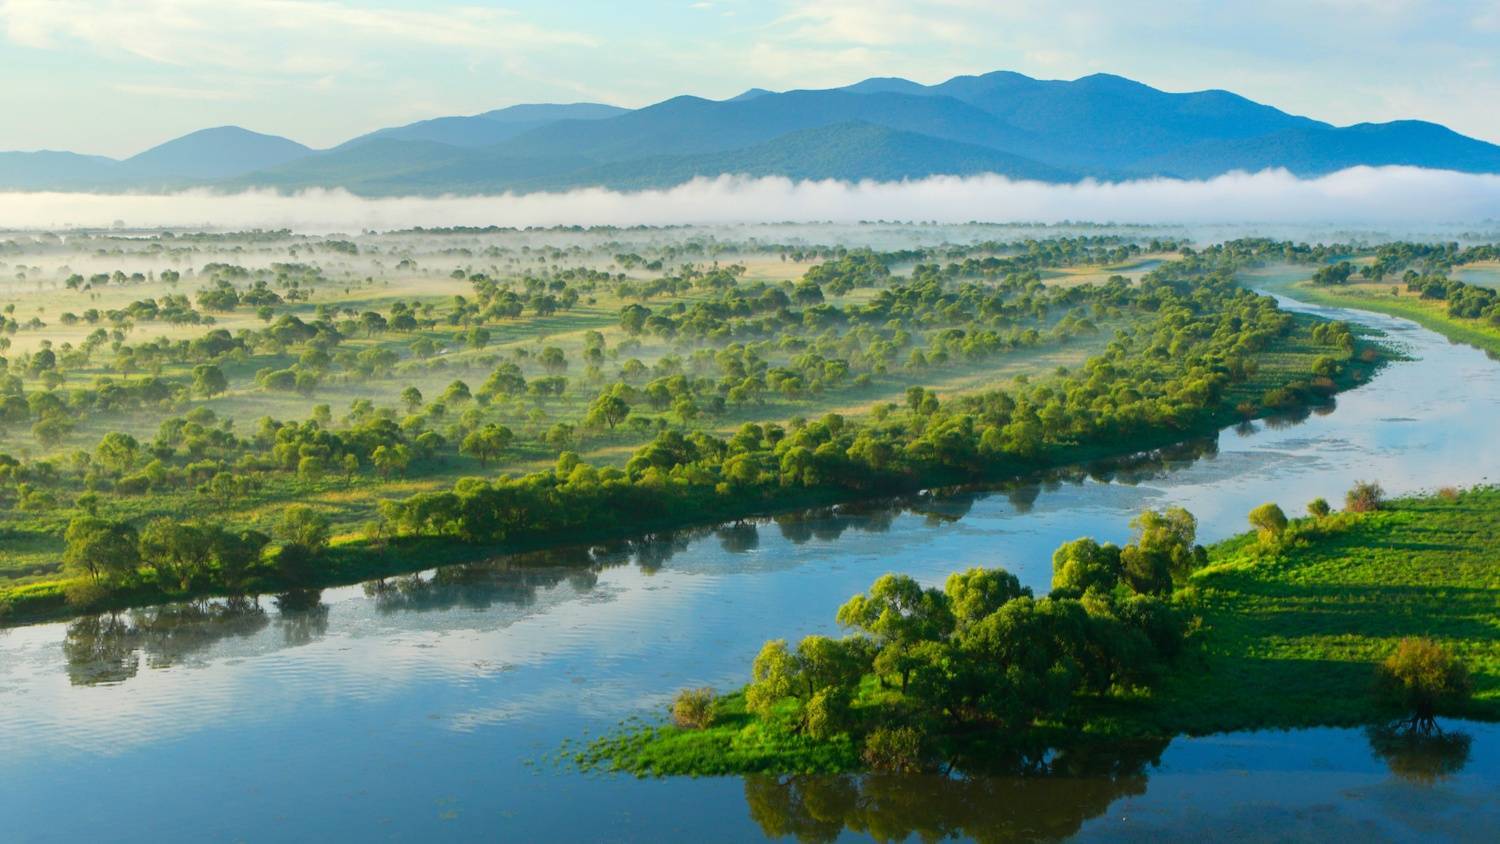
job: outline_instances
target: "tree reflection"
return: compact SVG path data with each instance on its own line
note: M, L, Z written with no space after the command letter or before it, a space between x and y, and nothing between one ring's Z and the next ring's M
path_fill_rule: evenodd
M1372 750L1377 757L1386 763L1392 774L1404 781L1422 785L1431 785L1459 773L1469 762L1472 740L1470 735L1459 732L1426 732L1387 725L1367 728L1366 733Z
M168 668L205 652L215 643L232 638L249 636L265 628L269 621L263 608L252 598L238 597L218 600L207 599L82 618L69 623L63 644L69 679L75 685L92 685L122 682L136 676L143 658L150 668Z
M889 842L915 837L927 841L958 837L982 841L1057 840L1075 835L1086 820L1098 816L1119 798L1145 793L1148 765L1155 765L1167 742L1151 742L1088 752L1062 752L1026 761L1028 773L976 774L957 777L934 775L832 775L752 776L745 779L745 795L750 816L768 837L792 837L805 842L831 842L847 831Z
M280 594L274 599L279 612L275 624L282 633L284 643L289 648L308 644L322 638L327 632L329 620L329 607L321 601L322 589L299 589Z

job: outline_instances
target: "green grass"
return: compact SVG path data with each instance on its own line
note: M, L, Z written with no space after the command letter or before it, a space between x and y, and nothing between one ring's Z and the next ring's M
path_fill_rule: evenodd
M1500 488L1482 488L1461 493L1396 500L1373 514L1342 514L1294 523L1297 538L1277 553L1263 549L1252 535L1241 535L1210 548L1210 562L1178 596L1200 619L1194 647L1151 692L1080 700L1075 723L1037 725L1034 740L1088 744L1251 729L1379 724L1394 716L1374 692L1375 667L1404 636L1428 636L1451 648L1472 672L1476 687L1471 700L1446 716L1500 721ZM627 771L638 775L778 773L860 769L861 763L847 736L821 744L789 732L784 721L749 716L738 693L722 697L714 725L702 730L637 724L566 753L583 768Z
M1333 517L1325 533L1278 555L1263 554L1250 537L1238 537L1212 549L1212 566L1193 577L1195 599L1206 628L1201 663L1184 667L1160 689L1151 720L1172 731L1195 733L1257 728L1370 723L1385 715L1372 692L1373 665L1387 655L1404 636L1428 636L1450 647L1474 672L1475 695L1460 715L1500 721L1500 490L1489 488L1464 492L1452 500L1439 496L1397 500L1375 514Z
M1305 280L1307 273L1247 273L1247 277L1255 286L1281 293L1311 304L1360 309L1408 319L1453 341L1467 344L1500 356L1500 328L1480 320L1464 319L1448 316L1446 302L1422 298L1401 288L1398 295L1392 295L1392 289L1401 287L1390 283L1332 286L1316 286Z

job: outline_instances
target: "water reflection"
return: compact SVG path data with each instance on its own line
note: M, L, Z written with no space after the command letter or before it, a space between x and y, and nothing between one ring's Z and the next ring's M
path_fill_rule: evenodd
M1465 732L1442 732L1430 733L1393 726L1377 726L1366 729L1366 735L1375 756L1385 762L1392 774L1404 781L1425 786L1430 786L1457 774L1469 763L1472 737Z
M925 841L961 837L981 841L1056 840L1075 835L1086 820L1104 813L1119 798L1146 793L1148 768L1158 765L1167 741L1053 754L1044 763L1029 766L1024 774L963 776L832 775L758 776L746 778L744 789L749 816L766 836L809 842L832 842L848 831L883 841L901 841L914 836Z
M360 587L380 615L533 606L541 592L567 583L580 598L593 591L603 570L635 564L644 575L656 572L710 536L730 555L747 555L761 547L761 525L774 523L781 537L797 546L810 542L835 543L849 531L887 533L900 515L919 515L928 528L958 522L995 491L1003 494L1017 513L1029 512L1043 494L1090 481L1135 486L1218 454L1217 437L1204 437L1129 456L1058 468L1022 480L996 485L952 488L910 495L780 513L762 521L742 520L714 526L655 532L628 539L534 551L367 582ZM191 664L186 657L205 654L220 641L252 636L274 623L257 596L193 601L78 619L68 625L64 646L68 675L76 686L123 682L138 675L142 655L151 669ZM326 636L331 611L319 589L285 592L270 599L275 608L274 627L281 634L279 647L301 647ZM800 565L806 560L794 555L756 556L757 569L772 570Z

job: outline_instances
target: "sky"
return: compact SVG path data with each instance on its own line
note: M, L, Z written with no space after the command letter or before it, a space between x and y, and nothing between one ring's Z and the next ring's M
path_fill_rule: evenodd
M1294 113L1342 124L1408 118L1428 119L1500 143L1500 0L1263 0L1240 2L1129 0L631 0L624 2L513 0L504 3L380 0L0 0L0 149L63 149L121 157L202 127L235 124L325 148L376 128L442 115L470 114L517 103L597 101L637 108L681 93L721 99L755 86L777 90L839 86L872 76L900 76L930 84L961 74L1011 70L1042 78L1070 79L1096 72L1117 73L1172 92L1221 87Z

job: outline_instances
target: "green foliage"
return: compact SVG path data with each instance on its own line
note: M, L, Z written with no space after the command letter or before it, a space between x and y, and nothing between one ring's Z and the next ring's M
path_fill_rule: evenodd
M1351 512L1360 513L1374 511L1380 509L1384 496L1384 491L1377 482L1359 481L1346 493L1345 509Z
M1255 530L1262 544L1269 545L1276 543L1280 540L1288 525L1288 518L1276 503L1266 503L1252 510L1248 516L1248 521Z
M1426 637L1405 637L1398 642L1393 653L1380 664L1377 673L1377 681L1383 694L1396 706L1410 714L1413 725L1430 729L1439 710L1452 709L1466 701L1473 689L1473 682L1467 668L1442 644Z
M865 739L861 755L862 761L872 770L894 773L911 774L920 772L926 768L926 759L923 747L923 736L915 728L908 726L894 727L881 727L872 731Z
M675 696L670 708L673 723L680 728L689 729L703 729L712 725L716 695L711 688L704 687L693 689L684 689Z

